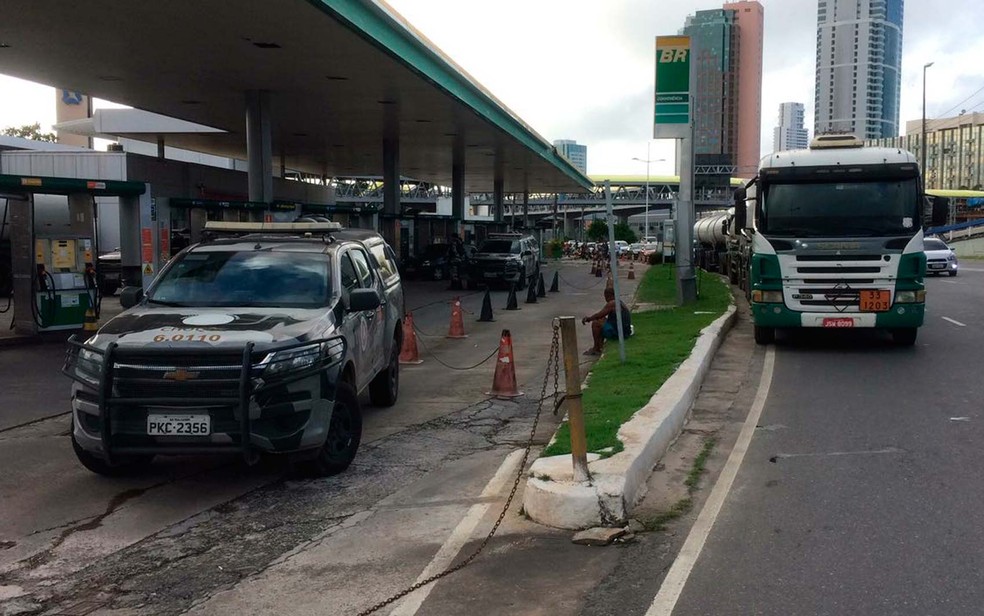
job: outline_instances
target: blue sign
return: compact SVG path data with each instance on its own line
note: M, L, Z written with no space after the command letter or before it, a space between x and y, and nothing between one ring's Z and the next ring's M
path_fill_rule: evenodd
M62 91L62 102L68 105L80 105L84 99L84 95L81 92L64 89Z

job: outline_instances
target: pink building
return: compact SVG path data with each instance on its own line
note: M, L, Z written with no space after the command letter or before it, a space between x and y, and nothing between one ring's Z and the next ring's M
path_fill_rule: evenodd
M735 12L735 21L739 33L738 56L738 95L737 114L738 118L736 170L736 177L751 178L756 174L761 156L761 119L764 11L762 4L754 0L725 3L723 9Z

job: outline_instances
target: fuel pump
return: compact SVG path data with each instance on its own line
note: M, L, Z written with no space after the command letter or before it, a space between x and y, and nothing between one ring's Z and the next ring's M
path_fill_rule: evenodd
M36 274L34 284L34 316L40 331L48 331L83 328L87 310L97 310L99 302L98 290L95 280L93 239L88 237L35 238L35 254Z

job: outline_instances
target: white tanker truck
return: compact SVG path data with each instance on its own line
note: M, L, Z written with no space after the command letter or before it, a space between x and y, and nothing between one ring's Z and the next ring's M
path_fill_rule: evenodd
M699 219L694 226L694 231L696 262L699 267L708 271L716 271L725 274L729 239L734 213L732 208L726 212L709 216Z

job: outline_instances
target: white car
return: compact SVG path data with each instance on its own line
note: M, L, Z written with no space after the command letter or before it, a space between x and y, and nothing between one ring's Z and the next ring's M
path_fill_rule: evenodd
M945 272L952 277L957 276L959 267L957 257L954 252L946 243L939 239L935 238L926 238L924 241L924 250L927 260L927 274L934 274L939 275Z

